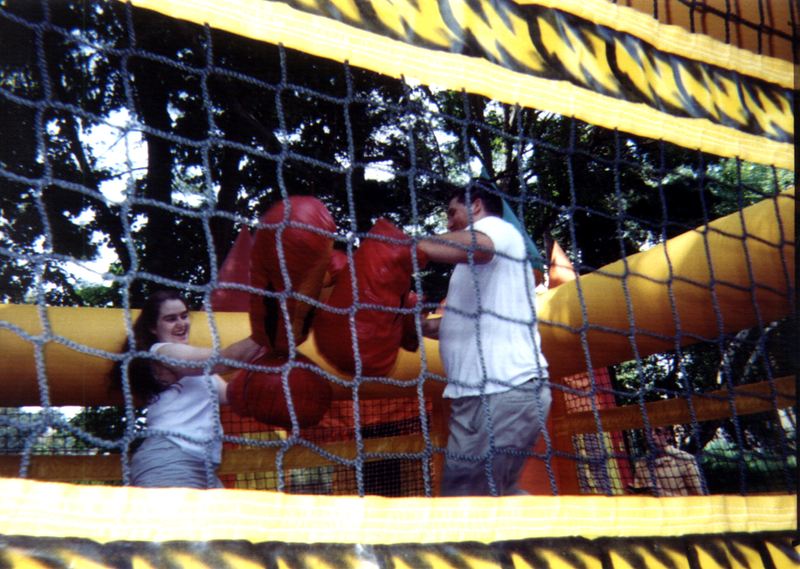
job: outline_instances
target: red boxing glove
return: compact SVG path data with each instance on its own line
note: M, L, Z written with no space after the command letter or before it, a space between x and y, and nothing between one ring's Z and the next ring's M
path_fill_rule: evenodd
M330 295L333 289L348 264L348 259L345 253L337 249L332 249L330 257L328 270L325 277L320 295L319 300L324 303Z
M218 277L218 283L234 283L249 286L250 282L250 262L252 246L252 238L247 227L243 227L219 270ZM233 289L217 288L212 291L211 298L211 305L214 312L247 312L249 308L249 292Z
M226 391L229 404L234 412L243 417L252 417L265 424L280 427L288 430L292 428L292 424L283 383L283 374L280 369L273 372L240 370L229 382ZM318 424L331 406L332 390L329 381L320 374L307 368L293 365L288 374L288 385L299 428L309 428ZM251 363L277 369L286 364L288 360L266 352ZM316 367L310 360L298 354L294 362Z
M403 319L403 323L401 341L401 346L405 351L414 352L419 348L419 338L416 327L416 315L413 313L402 314ZM415 292L411 291L405 296L405 304L404 308L414 308L417 304L418 300L418 296Z
M369 304L392 309L409 308L411 278L414 270L411 253L412 242L406 235L387 220L382 218L373 227L352 256L356 275L359 304ZM396 360L398 350L403 342L404 325L407 321L406 316L394 310L362 308L355 313L358 352L362 363L362 376L386 376L391 370ZM350 319L348 313L340 314L323 309L317 311L314 323L315 336L319 353L342 373L355 374L355 355L350 329ZM353 305L353 290L351 269L348 263L344 268L325 306L349 311ZM418 251L418 268L424 267L428 259ZM379 240L376 235L406 242L401 244Z
M336 225L325 205L316 198L308 196L293 196L288 199L290 210L287 215L285 200L276 204L260 219L263 224L280 225L275 228L263 228L256 231L251 256L250 283L252 287L274 293L284 292L287 288L282 274L278 244L279 240L290 283L290 291L318 300L328 266ZM250 297L250 317L252 336L256 342L280 354L288 355L289 343L280 300L274 296L252 293ZM291 297L286 299L289 316L289 326L296 346L306 339L313 316L314 305L299 298ZM301 223L324 231L320 232L304 227L296 227L294 223Z

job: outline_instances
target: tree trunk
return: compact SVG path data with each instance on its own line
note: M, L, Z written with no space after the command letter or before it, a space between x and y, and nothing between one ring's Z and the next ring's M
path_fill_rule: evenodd
M171 119L168 112L169 94L163 74L169 72L158 68L156 64L142 63L131 67L134 73L138 110L145 125L151 129L167 133L171 131ZM176 231L176 220L173 214L161 208L152 206L144 206L144 210L147 214L147 222L143 231L143 256L140 260L140 269L164 277L171 277L170 269L175 265L170 261L171 255L165 252L165 244ZM171 204L172 141L153 132L145 131L144 135L148 151L148 168L141 196L166 204Z

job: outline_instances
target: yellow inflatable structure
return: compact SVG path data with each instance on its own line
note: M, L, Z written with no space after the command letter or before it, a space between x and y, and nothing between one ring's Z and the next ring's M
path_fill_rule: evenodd
M262 569L780 569L799 567L796 496L613 497L405 498L335 498L240 490L137 489L0 479L0 567L12 569L189 568ZM472 93L711 154L789 169L794 166L793 68L792 2L544 0L472 1L305 0L301 2L256 0L131 0L119 6L127 18L137 6L258 41L269 42L388 75ZM789 191L543 293L538 301L543 346L553 380L792 316L795 288L795 193ZM122 310L1 305L0 310L0 401L4 406L120 404L108 393L106 376L125 339L129 316ZM426 341L418 353L401 352L390 377L438 394L444 386L436 342ZM247 314L194 314L192 341L201 345L228 344L250 333ZM313 335L298 349L336 378L336 397L351 399L350 378L337 373L317 353ZM75 110L33 89L28 108L46 118ZM393 397L413 390L374 382L360 385L359 398ZM27 30L49 48L49 35L68 34L45 14ZM56 181L48 169L47 181L18 178L12 182L43 187ZM119 55L127 64L140 56L134 43ZM136 36L129 23L118 22L121 32ZM460 38L470 38L469 53L461 53ZM21 80L12 97L25 99ZM764 36L761 31L774 26L780 33ZM88 55L96 46L80 44Z
M553 380L663 351L703 339L711 339L790 316L795 271L794 192L789 191L718 220L541 294L538 300L542 346L549 363ZM24 305L4 305L0 307L0 361L12 380L0 383L0 398L8 407L43 404L38 386L37 358L42 360L49 390L49 404L93 406L120 402L109 397L107 375L126 337L125 312L118 309L39 307ZM213 324L221 346L249 335L249 325L246 313L214 313ZM421 352L412 353L401 350L390 378L415 384L423 376ZM317 352L313 335L297 349L342 382L335 385L336 397L350 399L349 378L338 373ZM413 394L409 389L374 382L362 385L359 392L361 398L385 398ZM212 346L211 324L205 313L194 313L192 342ZM425 373L443 377L437 342L424 340ZM430 393L440 393L444 382L429 378L424 385ZM584 336L589 353L583 353Z
M642 498L537 497L440 499L332 498L234 490L210 491L72 486L0 479L0 564L8 569L132 567L138 569L197 568L256 569L260 568L335 569L631 569L647 567L662 569L786 569L800 565L800 559L792 543L796 522L794 498L775 496L762 497Z

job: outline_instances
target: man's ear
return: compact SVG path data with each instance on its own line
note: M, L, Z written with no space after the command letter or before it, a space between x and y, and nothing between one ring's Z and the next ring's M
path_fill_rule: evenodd
M471 211L473 216L478 215L484 211L484 206L483 202L481 198L476 198L471 205Z

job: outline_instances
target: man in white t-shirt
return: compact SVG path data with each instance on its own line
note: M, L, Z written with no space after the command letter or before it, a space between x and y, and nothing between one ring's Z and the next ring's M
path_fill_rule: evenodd
M502 495L525 494L516 486L520 472L543 428L552 400L547 380L547 364L541 352L537 318L534 274L522 235L514 226L502 219L502 199L478 186L469 191L469 206L466 188L455 191L448 204L448 233L420 241L419 248L434 261L456 264L450 281L444 314L441 319L427 318L422 323L424 336L439 339L440 354L448 380L443 397L452 398L447 449L441 487L441 496Z

